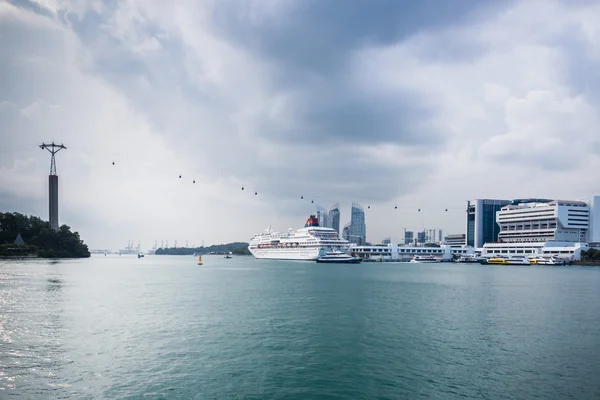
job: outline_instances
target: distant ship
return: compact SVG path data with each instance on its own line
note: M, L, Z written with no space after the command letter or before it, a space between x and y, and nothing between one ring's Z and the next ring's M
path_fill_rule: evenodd
M270 226L262 233L254 235L249 244L249 250L255 258L262 259L297 260L310 260L314 261L332 251L338 251L347 252L350 244L347 240L341 239L338 234L333 228L319 227L319 222L315 215L310 215L303 228L294 231L291 229L286 232L272 232Z

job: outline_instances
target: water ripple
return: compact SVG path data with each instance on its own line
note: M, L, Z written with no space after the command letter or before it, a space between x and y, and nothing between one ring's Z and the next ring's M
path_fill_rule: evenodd
M207 256L202 268L190 257L93 257L89 260L49 263L40 261L0 263L0 397L103 399L127 398L236 399L401 399L409 398L522 399L600 398L597 374L600 369L600 290L600 268L570 268L493 269L480 266L421 266L393 265L321 266L305 263L264 262L240 256L230 260Z

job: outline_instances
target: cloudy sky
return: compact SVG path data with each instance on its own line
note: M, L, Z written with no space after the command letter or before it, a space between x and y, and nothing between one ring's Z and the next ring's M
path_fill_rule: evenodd
M47 216L47 180L50 156L36 146L43 142L62 142L69 148L56 156L60 185L60 220L79 232L91 248L120 248L133 239L147 249L162 240L207 244L244 240L270 224L279 229L300 227L317 204L327 208L336 201L342 205L342 223L348 222L350 202L359 201L366 210L368 240L376 242L387 236L400 241L404 229L442 228L447 234L464 232L464 201L470 198L556 197L582 200L600 192L600 3L591 1L503 1L455 0L449 1L241 0L118 1L0 0L0 210Z

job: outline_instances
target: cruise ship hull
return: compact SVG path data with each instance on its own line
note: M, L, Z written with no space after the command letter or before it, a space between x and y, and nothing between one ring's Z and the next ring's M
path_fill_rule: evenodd
M277 248L265 249L251 248L249 249L255 258L260 259L290 260L314 261L326 253L326 249L322 248L308 248L304 249L290 248Z

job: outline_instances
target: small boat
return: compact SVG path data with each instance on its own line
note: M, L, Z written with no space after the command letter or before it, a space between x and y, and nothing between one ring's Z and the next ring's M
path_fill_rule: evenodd
M434 263L441 262L441 259L438 259L430 255L425 255L423 256L414 256L412 260L411 258L411 263Z
M541 256L534 258L530 259L530 263L533 265L565 265L566 263L565 261L558 258L556 257Z
M487 264L494 265L507 265L511 264L505 259L500 257L493 257L495 258L490 258L487 262Z
M525 257L511 257L506 260L510 265L529 265L531 264L529 259Z
M338 251L331 251L333 252L328 252L324 255L320 257L315 261L318 263L354 263L352 264L360 263L363 259L359 257L353 257L345 253Z
M227 255L223 258L229 259L233 258L229 255Z
M140 258L144 257L144 254L140 253L138 254L138 258Z
M203 265L202 257L200 255L197 262L197 265Z
M474 256L466 255L467 256L462 256L455 260L457 261L454 262L459 263L482 263L482 261L488 261L483 258Z

